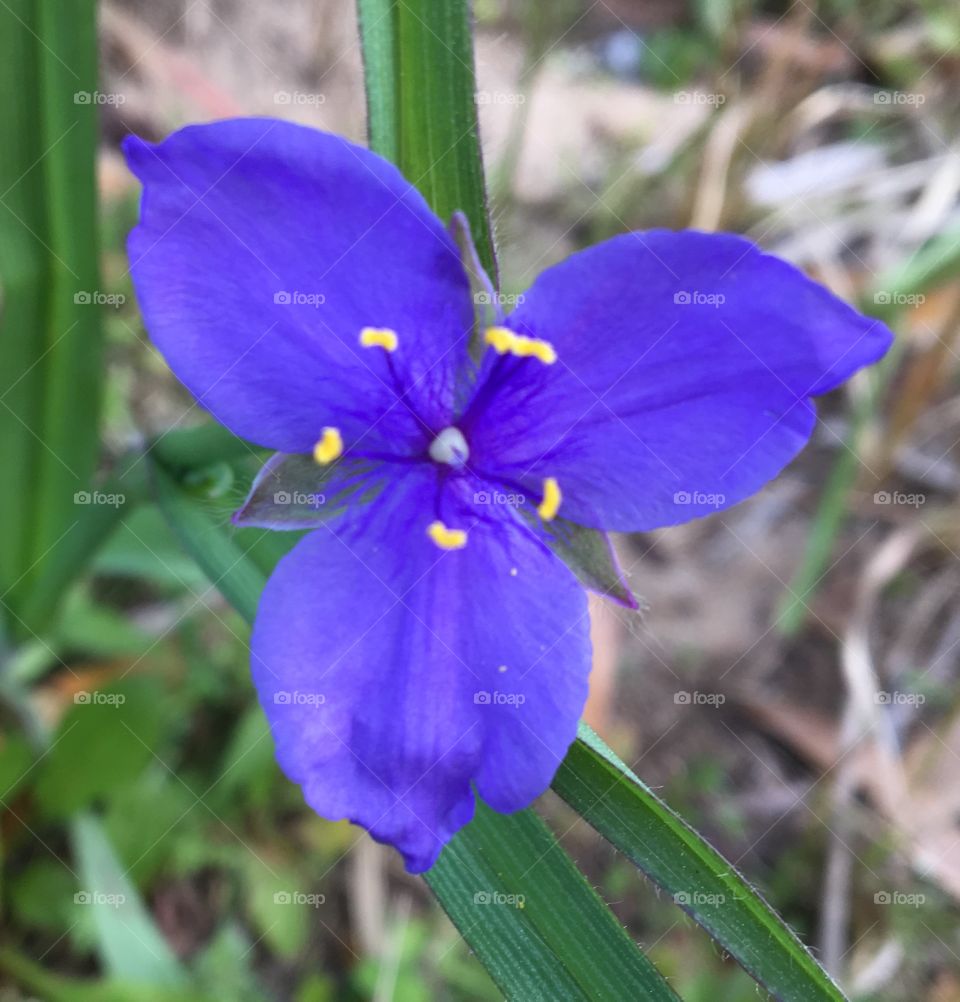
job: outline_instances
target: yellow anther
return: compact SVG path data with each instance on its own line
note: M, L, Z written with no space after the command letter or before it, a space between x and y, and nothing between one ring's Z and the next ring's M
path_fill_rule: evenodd
M313 457L318 464L327 465L336 460L343 453L343 441L340 431L335 427L325 427L321 437L314 447L313 452Z
M362 347L379 347L389 352L394 352L398 345L398 336L393 329L366 327L361 330L359 339Z
M516 355L522 357L534 357L545 364L554 364L558 358L556 352L551 343L541 339L520 337L512 352Z
M562 496L557 479L548 476L543 483L543 498L536 510L543 521L551 521L556 517L562 500Z
M518 336L508 329L503 327L494 326L487 328L485 335L485 342L493 347L496 352L501 355L512 351Z
M550 343L542 339L532 338L517 334L504 327L494 326L486 329L484 337L485 342L494 348L497 353L502 355L509 353L519 357L534 357L545 364L553 364L557 359L556 351Z
M451 529L445 526L443 522L438 520L431 523L427 529L427 533L433 542L440 548L446 550L462 549L467 543L467 531L459 529Z

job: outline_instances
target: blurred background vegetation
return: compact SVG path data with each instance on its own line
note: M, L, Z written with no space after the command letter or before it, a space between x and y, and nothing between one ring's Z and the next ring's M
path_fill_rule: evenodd
M587 718L638 773L752 879L857 1000L960 1000L960 602L960 355L960 7L949 0L776 2L643 0L477 0L477 99L505 293L519 293L540 270L578 248L629 229L690 226L743 232L896 327L899 343L886 363L822 402L817 436L798 462L752 501L694 524L616 541L644 614L595 607L596 660ZM114 0L98 10L99 78L68 18L44 40L39 79L8 59L6 129L15 129L37 94L70 93L73 99L39 109L35 149L6 146L2 265L34 237L61 263L41 272L51 291L53 337L13 364L9 336L0 350L17 379L0 379L0 403L30 435L4 447L2 597L6 620L0 737L0 1000L139 999L123 982L154 983L157 998L333 1000L494 1000L500 995L421 883L356 829L316 818L280 774L247 673L246 626L187 556L156 507L137 505L147 474L134 456L146 441L203 426L204 417L147 342L131 290L123 241L137 214L138 191L116 148L129 131L155 139L186 122L244 114L281 115L364 140L361 60L352 5L331 0L294 0L281 6L241 0ZM552 793L539 806L566 847L685 1000L749 1002L760 990ZM44 595L44 566L73 546L71 511L37 513L29 539L6 531L13 513L30 502L29 483L70 483L74 510L99 508L103 540L90 570L59 603ZM209 463L190 485L200 509L220 526L242 497L259 458L246 451ZM2 307L26 327L32 270L9 271ZM245 529L239 543L266 567L288 543ZM54 3L3 5L20 26L58 22ZM67 436L71 415L102 407L100 442ZM29 388L55 361L64 393L55 405ZM98 145L98 176L85 180L75 155L84 143ZM100 221L75 213L96 180ZM99 225L101 260L83 248ZM72 275L70 296L59 295L60 265Z

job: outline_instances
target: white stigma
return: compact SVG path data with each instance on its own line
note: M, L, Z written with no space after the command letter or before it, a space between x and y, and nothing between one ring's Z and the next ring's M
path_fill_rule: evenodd
M436 462L446 464L456 468L463 467L469 457L469 447L462 433L458 428L451 426L442 430L431 443L429 449L430 458Z

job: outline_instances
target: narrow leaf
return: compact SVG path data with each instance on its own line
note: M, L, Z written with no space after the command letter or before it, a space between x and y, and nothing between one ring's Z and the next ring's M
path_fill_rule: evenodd
M98 128L98 87L96 9L95 0L78 0L65 6L57 0L40 0L38 55L40 60L41 98L39 129L45 154L39 167L45 182L50 283L47 292L46 338L42 362L44 386L38 493L33 552L34 561L44 558L76 517L75 494L91 490L99 451L99 419L102 377L102 334L99 302L104 292L99 278L96 199L96 163Z
M153 464L151 471L160 508L183 546L193 557L209 579L242 616L252 623L255 616L260 593L265 583L265 576L256 563L223 526L212 518L201 500L186 493L178 484L171 474L158 464Z
M90 488L97 460L102 338L97 305L101 295L96 232L97 64L95 2L86 0L64 5L54 0L15 0L0 6L0 73L8 99L0 115L4 142L0 151L0 281L4 287L0 334L0 452L9 475L0 480L0 588L12 613L12 632L26 634L31 629L17 613L43 563L56 550L76 516L75 495Z
M49 969L9 947L0 945L0 971L45 1002L213 1002L211 995L202 995L182 986L159 986L102 979L69 977L52 973Z
M44 348L44 304L48 259L44 246L46 223L42 173L32 168L44 153L37 126L39 83L39 58L36 51L37 11L34 0L13 0L0 6L0 82L3 94L19 96L0 102L0 129L5 140L0 145L0 189L4 194L0 213L0 280L3 296L0 318L0 451L6 470L17 472L0 478L0 577L0 591L10 603L9 593L29 565L30 523L34 506L32 491L40 447L37 438L42 397L42 372L38 367Z
M845 997L791 930L735 868L648 789L592 730L582 723L579 740L573 745L554 779L553 789L691 916L776 998L793 1002L838 1002Z
M480 802L474 820L454 838L425 879L507 998L527 1002L563 1000L676 1000L676 996L585 879L544 824L529 810L508 816L496 814Z
M497 284L496 260L486 201L474 86L473 46L468 5L464 0L358 0L368 108L368 129L372 149L394 162L423 194L439 218L449 220L457 209L466 214L482 265Z
M81 886L74 900L78 907L89 907L93 912L102 962L110 975L121 980L157 986L185 986L188 982L187 975L157 930L98 821L91 816L83 815L71 823L71 832L75 857L78 863Z
M25 597L19 619L27 628L39 632L45 630L58 603L71 583L86 570L97 552L124 519L128 517L149 494L142 457L131 455L120 461L114 474L95 489L79 492L72 516L55 545L41 562L29 593Z

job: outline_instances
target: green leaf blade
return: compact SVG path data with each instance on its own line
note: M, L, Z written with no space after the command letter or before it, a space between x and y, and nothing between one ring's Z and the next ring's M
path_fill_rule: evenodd
M4 192L0 221L0 279L5 291L0 341L0 453L17 474L0 485L0 520L5 528L0 546L0 586L13 610L14 632L27 633L32 627L17 614L44 561L70 531L76 516L75 494L92 489L99 449L98 426L103 370L101 362L102 333L97 302L101 291L99 278L95 178L98 128L96 18L95 0L81 0L65 6L53 0L25 3L19 1L0 10L0 62L8 93L19 95L7 103L0 125L6 140L0 159L0 185Z
M33 168L44 152L36 125L40 87L39 57L37 51L38 14L34 0L14 0L0 7L0 79L5 94L19 96L1 103L0 125L5 141L0 146L0 189L4 194L0 214L0 281L3 291L0 338L0 451L6 468L17 473L0 478L0 569L0 590L10 604L11 592L29 566L33 501L31 495L39 459L37 438L42 402L42 371L38 366L44 350L45 297L48 275L48 256L43 244L47 236L42 175Z
M554 778L553 789L691 916L776 998L793 1002L842 1002L844 995L789 928L730 863L652 793L586 725L581 725L580 734Z
M397 165L409 181L420 190L438 217L447 222L458 209L466 215L484 268L496 284L497 270L492 231L487 208L475 96L473 44L468 6L463 0L358 0L358 5L367 92L368 126L371 148Z
M92 908L101 958L108 973L116 978L153 986L186 987L189 982L188 976L155 926L142 900L127 875L97 819L89 815L80 815L71 823L71 834L82 886L75 899L78 906Z
M675 1001L677 997L583 877L547 827L529 810L510 815L497 815L480 802L473 822L455 836L425 880L507 997L525 1001L565 999L621 1000L626 998Z
M102 333L97 299L101 292L96 201L96 162L99 106L92 98L98 84L95 2L82 0L65 8L54 0L41 0L40 7L42 104L40 121L45 153L40 169L45 179L50 261L50 282L44 354L44 399L38 499L35 527L34 559L41 559L69 527L76 515L74 496L79 491L90 491L98 457L102 364Z

